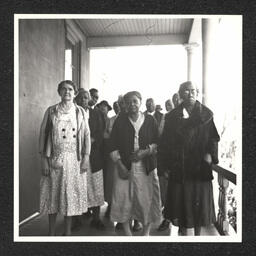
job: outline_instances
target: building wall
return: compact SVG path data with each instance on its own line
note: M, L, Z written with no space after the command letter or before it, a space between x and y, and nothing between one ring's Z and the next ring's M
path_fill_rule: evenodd
M38 150L38 141L40 125L45 111L47 107L56 103L60 100L57 91L57 84L64 79L64 62L65 40L65 33L64 20L28 20L20 20L19 27L19 197L20 217L19 221L21 221L38 211L39 207L40 160Z

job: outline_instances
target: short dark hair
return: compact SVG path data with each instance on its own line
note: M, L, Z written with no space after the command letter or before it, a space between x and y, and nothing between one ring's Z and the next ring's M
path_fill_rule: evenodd
M70 80L65 80L61 81L58 85L58 89L57 90L59 94L60 92L60 91L65 84L68 84L72 86L75 92L76 95L78 91L78 89L74 82Z
M98 90L94 88L92 88L89 90L90 94L91 95L96 92L98 92Z
M142 97L140 93L141 92L135 91L131 91L127 93L123 96L123 97L126 104L127 104L128 101L131 96L135 96L141 100L139 101L142 101Z
M154 99L153 98L149 98L146 100L146 104L147 103L150 101L154 102Z

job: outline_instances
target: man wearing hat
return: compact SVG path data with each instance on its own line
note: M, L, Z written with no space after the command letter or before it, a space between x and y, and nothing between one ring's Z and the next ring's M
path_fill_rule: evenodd
M104 115L107 115L110 110L112 110L112 108L108 103L106 100L102 100L101 102L96 105L101 111Z
M157 122L159 128L159 126L161 121L163 117L163 113L161 113L161 109L162 111L161 105L156 105L155 109L155 113L153 115Z

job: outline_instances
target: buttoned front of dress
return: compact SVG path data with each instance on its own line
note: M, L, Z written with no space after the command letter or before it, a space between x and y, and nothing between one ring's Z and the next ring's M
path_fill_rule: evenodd
M79 215L87 211L87 177L86 173L80 173L80 162L77 158L77 124L76 111L75 107L72 108L67 112L62 111L59 106L53 119L52 136L52 156L50 159L51 167L49 189L49 198L48 213L54 213L59 212L66 216ZM44 194L40 197L44 200Z

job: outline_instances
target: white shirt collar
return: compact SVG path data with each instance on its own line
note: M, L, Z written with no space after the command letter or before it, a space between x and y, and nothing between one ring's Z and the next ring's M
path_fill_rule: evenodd
M189 114L187 110L185 109L187 108L183 108L183 118L185 119L189 118Z

